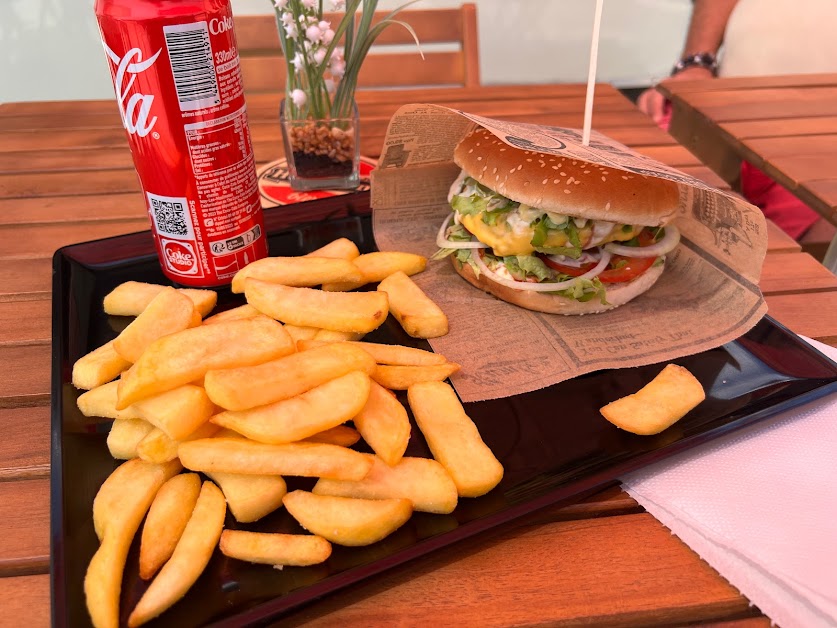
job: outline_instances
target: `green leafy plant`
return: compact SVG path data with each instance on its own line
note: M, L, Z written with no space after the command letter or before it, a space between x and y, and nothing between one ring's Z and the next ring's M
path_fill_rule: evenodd
M419 40L413 28L406 22L395 19L398 13L418 0L408 2L392 11L376 24L371 24L379 0L331 0L331 8L336 11L346 9L336 26L323 17L323 0L274 0L279 38L287 66L287 73L285 114L287 118L296 120L338 118L345 118L351 115L359 71L374 41L388 26L399 25L410 33L419 47Z

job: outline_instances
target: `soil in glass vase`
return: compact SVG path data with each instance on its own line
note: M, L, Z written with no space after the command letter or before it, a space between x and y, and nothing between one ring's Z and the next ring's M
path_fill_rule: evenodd
M293 188L299 190L332 189L353 189L359 185L359 124L356 104L352 108L352 116L345 118L307 119L297 120L286 117L285 104L283 99L280 111L280 119L288 165L290 183Z

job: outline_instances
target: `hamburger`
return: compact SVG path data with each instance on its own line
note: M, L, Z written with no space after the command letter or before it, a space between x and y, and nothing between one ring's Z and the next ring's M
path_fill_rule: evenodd
M457 272L471 284L507 302L535 311L571 315L602 312L620 306L648 290L663 273L666 255L678 245L680 234L672 224L679 204L679 191L675 182L625 171L569 157L515 148L504 143L480 126L468 134L455 148L454 159L462 171L450 188L448 198L452 211L438 230L436 259L450 257Z

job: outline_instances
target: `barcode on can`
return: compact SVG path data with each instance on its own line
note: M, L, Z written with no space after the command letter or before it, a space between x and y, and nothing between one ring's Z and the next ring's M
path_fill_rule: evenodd
M181 240L194 240L194 230L191 219L187 211L188 203L186 197L172 197L146 193L149 201L150 216L158 233L173 238Z
M221 104L207 23L203 21L194 23L164 26L163 30L177 95L181 111L190 111Z

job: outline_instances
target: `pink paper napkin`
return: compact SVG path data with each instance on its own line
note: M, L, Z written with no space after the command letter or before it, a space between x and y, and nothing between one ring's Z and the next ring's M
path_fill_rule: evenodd
M783 628L837 626L837 394L783 414L622 478L624 489L645 508L702 557L766 615ZM837 359L837 349L806 338L809 343L833 359Z

